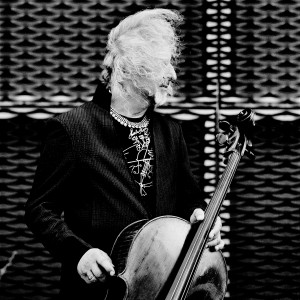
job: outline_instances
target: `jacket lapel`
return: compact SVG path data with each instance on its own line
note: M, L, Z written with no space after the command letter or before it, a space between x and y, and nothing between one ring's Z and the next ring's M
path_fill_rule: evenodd
M171 207L169 207L172 203L168 203L168 198L169 200L172 193L172 187L170 183L170 178L174 175L169 173L172 172L171 166L176 162L171 162L170 149L172 142L170 141L166 141L166 136L164 135L163 128L160 123L160 118L153 112L153 133L155 153L155 170L156 174L155 178L156 194L156 215L162 215L169 211L173 211Z

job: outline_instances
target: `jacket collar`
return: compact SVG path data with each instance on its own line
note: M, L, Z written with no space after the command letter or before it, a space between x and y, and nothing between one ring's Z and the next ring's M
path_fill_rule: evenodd
M102 82L99 81L96 89L94 93L92 101L103 109L107 111L109 111L111 103L111 94L109 91Z

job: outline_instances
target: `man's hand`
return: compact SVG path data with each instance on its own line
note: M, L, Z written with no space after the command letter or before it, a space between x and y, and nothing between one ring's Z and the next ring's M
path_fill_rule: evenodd
M104 283L108 274L112 276L115 274L114 266L110 258L106 253L101 250L97 248L92 248L85 253L81 258L77 266L77 271L81 278L88 284L96 282L97 280Z
M209 235L209 241L208 239L207 247L212 247L214 246L216 251L217 251L224 248L224 243L221 238L221 233L220 233L222 226L222 222L220 217L218 216L216 220L215 224ZM196 209L195 209L190 218L190 221L191 223L195 223L204 219L204 212L202 209L198 208Z

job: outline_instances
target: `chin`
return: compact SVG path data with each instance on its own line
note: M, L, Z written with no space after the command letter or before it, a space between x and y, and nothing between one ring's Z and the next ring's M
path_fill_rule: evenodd
M165 90L161 90L156 93L154 97L155 106L157 106L157 107L162 105L166 103L168 99L169 94L168 94L167 90L163 89Z
M149 96L148 95L147 100L149 107L154 107L156 104L154 96Z

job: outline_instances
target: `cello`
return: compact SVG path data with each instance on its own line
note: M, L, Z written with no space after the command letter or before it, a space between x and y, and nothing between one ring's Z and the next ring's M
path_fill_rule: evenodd
M116 275L111 279L105 300L181 300L186 299L191 300L195 299L202 300L222 300L225 296L228 278L226 262L221 251L215 251L206 247L209 233L213 227L241 158L245 154L253 160L254 156L252 150L251 135L255 124L254 120L255 114L251 109L244 109L236 117L232 124L226 121L219 121L221 132L217 134L216 138L219 144L226 146L224 155L226 167L217 185L214 193L205 211L205 216L203 221L192 225L184 219L173 216L162 216L149 220L140 220L133 223L123 229L116 239L111 252L111 258L115 265Z

